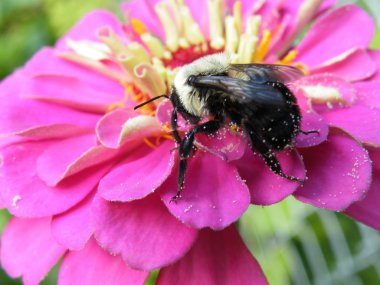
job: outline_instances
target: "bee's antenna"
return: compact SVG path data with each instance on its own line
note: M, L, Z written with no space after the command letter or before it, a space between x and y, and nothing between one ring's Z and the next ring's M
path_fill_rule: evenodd
M160 98L165 97L168 99L169 99L169 96L165 95L161 95L154 97L134 107L134 111L135 110L141 107L142 107L151 102Z

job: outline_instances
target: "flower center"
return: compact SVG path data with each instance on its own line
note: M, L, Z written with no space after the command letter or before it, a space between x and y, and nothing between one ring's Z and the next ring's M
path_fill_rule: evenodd
M138 101L163 94L167 94L178 68L195 60L200 57L218 52L224 52L228 54L232 63L260 63L267 59L273 37L272 32L266 29L260 31L261 23L261 16L255 15L248 16L243 27L242 6L240 0L234 3L231 15L224 16L222 0L206 0L209 22L207 35L194 19L188 6L182 0L160 1L155 5L154 10L162 26L165 36L163 41L152 34L141 19L132 18L127 21L126 31L136 40L128 43L117 35L109 28L103 28L98 31L98 36L101 42L77 41L68 40L68 44L75 54L62 54L66 58L84 64L122 82L127 82L126 86L134 85L134 88L127 87L127 92ZM284 64L292 64L296 55L296 51L291 51L277 62ZM124 106L125 98L121 101L111 104L107 111ZM113 65L103 63L112 61ZM144 94L144 96L136 96L136 94ZM142 112L147 113L146 107Z
M220 52L223 50L216 50L211 47L212 46L207 45L205 49L200 46L191 46L185 49L186 48L181 48L176 51L172 54L172 59L168 60L169 59L163 59L163 64L168 68L173 70L184 65L188 64L201 57L218 52Z
M97 34L100 42L90 41L78 41L68 40L67 44L73 52L60 53L62 57L91 68L122 83L126 94L123 99L108 106L106 112L125 107L127 102L131 100L135 101L137 105L148 100L153 97L169 93L174 78L178 68L206 55L221 52L227 53L232 64L243 64L267 62L276 62L281 64L292 65L307 73L307 67L300 63L293 63L296 56L296 51L292 50L278 59L276 55L268 56L274 38L280 30L280 26L271 30L263 29L261 24L262 18L258 15L251 15L246 18L243 26L243 17L241 1L235 1L231 14L224 16L223 0L205 0L207 5L208 27L207 32L202 30L200 26L194 19L189 8L183 0L172 0L168 1L160 1L155 5L154 10L164 31L164 39L162 40L152 34L142 19L129 18L124 29L129 36L127 40L119 36L109 27L98 30ZM158 100L137 110L143 115L155 116ZM163 137L167 138L171 129L163 128L163 135L158 136L157 142ZM146 140L147 144L153 148L154 144Z
M267 61L273 37L279 29L270 30L261 28L261 16L253 15L247 17L244 26L241 1L235 1L231 14L224 16L223 0L206 0L208 10L207 14L209 22L207 32L203 31L200 26L194 19L188 6L181 0L172 0L170 1L160 1L155 5L154 10L164 31L164 39L162 40L152 34L144 23L142 19L133 18L127 19L126 31L134 41L129 42L122 38L109 28L103 28L98 31L98 36L101 42L79 41L68 40L68 45L75 53L63 53L63 57L90 67L106 75L122 82L128 95L120 101L111 104L107 109L108 111L125 106L126 100L131 99L139 103L156 96L169 93L173 80L178 68L203 56L219 52L225 52L233 63L249 64ZM292 64L307 73L307 69L303 64L292 63L296 56L296 51L292 50L276 62L282 64ZM154 115L155 111L154 103L153 106L145 106L138 111L144 114Z

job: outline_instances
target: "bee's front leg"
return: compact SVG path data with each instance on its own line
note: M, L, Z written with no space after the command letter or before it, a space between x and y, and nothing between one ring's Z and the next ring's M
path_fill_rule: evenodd
M178 178L177 189L176 195L171 198L171 201L175 201L174 202L180 198L184 183L187 166L187 160L191 155L194 144L195 133L204 133L211 134L215 132L220 129L221 125L220 121L209 121L205 123L197 126L193 130L186 134L185 138L180 142L179 153L180 158Z
M178 117L177 112L178 112L176 107L175 107L172 112L171 118L171 122L172 134L174 138L176 141L177 145L180 145L182 140L179 134L177 129L178 127L178 122L177 124Z

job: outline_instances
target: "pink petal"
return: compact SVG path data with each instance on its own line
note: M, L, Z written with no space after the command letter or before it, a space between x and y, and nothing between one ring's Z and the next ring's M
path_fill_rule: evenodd
M311 70L311 74L325 73L329 73L334 74L348 81L357 81L366 79L370 77L376 73L377 67L375 63L366 50L360 49L355 49L350 52L343 58L340 58L331 62L326 63L322 66L315 68Z
M238 219L248 207L250 199L249 190L240 177L235 167L231 164L224 162L219 158L211 154L198 151L196 155L188 160L188 165L183 193L176 203L170 203L171 198L175 195L177 188L177 175L171 175L162 187L162 197L165 204L171 213L186 224L197 228L210 227L213 229L223 229Z
M365 105L369 107L373 107L378 108L380 109L380 78L377 80L375 80L359 82L355 83L354 85L357 90L358 98L357 103Z
M158 121L162 124L170 124L172 111L173 111L173 105L171 101L169 100L162 100L164 101L160 102L157 108L156 113L155 115Z
M172 171L174 163L174 153L170 151L175 147L172 141L164 141L158 148L153 150L149 147L144 145L132 151L132 153L101 180L98 189L100 196L109 201L129 201L143 198L153 192L165 181Z
M282 46L291 27L292 21L292 17L287 14L286 13L284 17L283 18L276 21L277 27L275 27L274 33L273 38L271 41L271 45L270 49L269 54L274 55Z
M5 201L4 203L1 197L0 198L0 210L7 208L6 207Z
M172 101L168 100L164 100L158 105L155 116L160 123L161 125L165 125L170 126L171 121L171 117L173 109ZM177 120L178 130L185 131L189 130L191 126L184 119L180 114L177 114Z
M1 96L14 96L20 92L22 85L19 83L27 79L27 77L23 69L16 69L14 72L0 81L0 92Z
M59 49L66 49L66 39L77 40L85 40L98 41L97 32L100 28L106 27L110 27L115 33L119 35L123 35L121 24L115 16L115 15L110 12L103 10L96 10L91 12L86 15L67 33L57 42L56 47Z
M368 14L358 7L353 5L347 5L336 9L320 17L315 23L298 46L298 53L297 60L302 62L311 67L317 66L322 63L331 59L353 48L361 48L366 49L371 42L374 32L374 21Z
M159 199L151 195L147 198L137 201L125 203L107 202L100 198L95 198L93 205L93 218L95 230L95 237L101 246L114 254L120 254L123 259L130 267L141 270L151 270L162 267L174 262L182 257L190 248L196 239L197 231L182 224L171 215L169 213Z
M325 0L321 5L319 11L320 9L319 13L322 13L334 6L337 2L339 0Z
M380 149L370 149L370 156L373 161L373 178L371 186L366 197L362 200L351 205L344 213L359 221L375 229L380 230L380 214L379 210L380 200Z
M198 239L188 254L178 262L168 267L161 270L158 277L157 285L176 284L186 285L195 284L217 285L222 284L250 284L261 285L268 284L259 264L251 254L240 237L234 225L218 232L207 229L201 231Z
M64 137L85 132L94 127L99 117L95 114L85 113L73 110L53 104L24 99L12 98L7 97L7 99L0 100L0 108L3 110L0 113L0 133L5 135L16 134L25 136L43 138Z
M83 249L85 245L91 236L93 232L93 227L90 218L90 207L95 193L92 193L77 205L69 210L61 214L54 216L51 223L51 228L52 234L55 240L60 244L71 250L79 250Z
M100 179L109 168L108 164L98 168L85 171L66 180L56 187L52 188L48 186L38 178L35 166L36 160L43 150L50 145L51 141L44 141L42 142L27 142L15 144L2 149L2 153L4 158L3 165L0 169L0 183L2 187L0 194L8 209L12 214L22 217L40 217L54 215L65 211L74 206L92 191Z
M109 149L100 145L96 145L96 137L92 134L89 135L77 136L56 142L51 143L41 154L38 158L36 166L38 175L40 179L50 186L55 186L64 179L88 168L100 164L117 156L119 150Z
M274 174L264 162L262 158L254 154L249 148L242 159L235 162L239 173L243 179L245 179L251 194L251 201L253 204L264 205L268 205L279 202L294 192L300 185L298 182L293 182ZM305 176L305 168L299 155L294 151L284 151L277 154L276 156L279 160L284 173L303 179Z
M111 79L103 74L99 73L95 70L73 63L60 57L56 50L49 48L43 48L34 55L33 58L28 61L23 70L25 74L29 75L31 78L37 76L46 76L50 75L61 76L66 78L70 78L78 80L93 90L97 90L104 94L110 94L111 98L115 97L122 98L124 95L124 88L118 80ZM81 94L73 94L73 97L84 96Z
M9 275L13 278L22 277L24 285L33 285L38 284L47 274L65 252L65 248L55 242L51 235L50 228L50 218L32 219L21 219L15 217L11 219L3 233L1 243L1 256L2 266Z
M346 109L336 110L323 114L323 115L329 123L329 124L343 129L348 132L363 143L374 146L380 146L380 134L379 130L380 114L380 109L366 106L362 105L356 105Z
M120 285L124 284L133 285L144 284L149 274L148 272L137 271L130 268L122 261L120 257L113 256L97 245L95 241L92 238L83 250L69 252L64 258L60 270L58 280L58 285L64 285L81 284L85 285L96 284L105 284Z
M102 90L95 89L90 85L76 78L57 75L39 75L31 79L28 86L25 87L23 97L25 98L36 99L61 104L76 109L82 110L88 112L93 112L104 113L112 103L120 101L123 97L122 94L103 93Z
M136 117L138 113L134 111L126 109L117 109L104 115L99 121L96 128L96 131L99 142L103 145L110 148L118 148L120 145L120 136L122 129L123 125L125 124L128 119Z
M327 138L329 130L328 129L328 125L325 119L321 116L315 113L308 112L302 115L301 130L306 132L309 131L316 130L320 133L316 134L317 133L304 134L300 133L296 138L296 148L305 147L309 147L317 145L325 141Z
M228 126L218 130L215 134L209 135L203 134L201 133L196 135L196 145L201 147L206 150L218 156L222 159L227 161L240 159L244 154L247 144L246 138L244 136L240 131L235 133L229 129Z
M380 51L378 50L370 50L369 52L372 58L376 63L377 68L378 66L378 70L377 72L370 80L377 81L375 80L380 81Z
M135 18L143 22L151 32L157 36L162 39L164 38L164 31L162 26L159 20L157 15L154 10L154 4L158 1L138 0L131 0L133 1L124 2L121 6L121 8L126 15L127 15L127 19L131 19Z
M315 147L303 149L301 151L307 171L308 178L303 187L298 190L294 196L300 201L314 205L316 207L337 211L342 211L355 201L361 200L368 190L371 182L371 161L367 152L364 148L349 136L337 129L332 129L329 136L328 141Z

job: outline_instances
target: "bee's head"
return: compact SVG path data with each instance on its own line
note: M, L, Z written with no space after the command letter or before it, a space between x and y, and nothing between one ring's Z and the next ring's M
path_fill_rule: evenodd
M193 85L194 79L198 76L202 76L222 74L227 72L229 65L229 59L224 53L217 53L200 58L189 64L185 65L179 70L174 79L174 87L184 108L193 115L200 117L207 114L204 104L204 100L201 100L199 90Z

